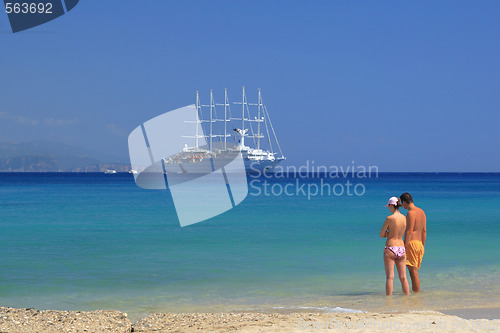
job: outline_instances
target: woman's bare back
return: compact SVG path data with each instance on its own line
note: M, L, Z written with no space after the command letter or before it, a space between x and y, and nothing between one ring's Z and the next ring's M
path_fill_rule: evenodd
M386 242L386 246L404 246L403 238L406 228L406 217L397 210L395 213L387 217L386 221L388 230L388 233Z

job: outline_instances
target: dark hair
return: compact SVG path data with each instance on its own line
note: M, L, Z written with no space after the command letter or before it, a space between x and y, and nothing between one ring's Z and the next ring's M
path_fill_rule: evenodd
M407 203L407 204L412 203L413 203L413 199L411 195L407 192L403 193L400 197L401 201Z

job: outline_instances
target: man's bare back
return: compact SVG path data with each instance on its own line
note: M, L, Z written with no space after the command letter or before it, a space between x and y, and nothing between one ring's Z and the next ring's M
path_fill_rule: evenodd
M411 240L420 240L425 247L426 235L426 217L425 213L421 208L417 207L412 203L408 206L407 221L407 225L405 237L405 246L407 246Z

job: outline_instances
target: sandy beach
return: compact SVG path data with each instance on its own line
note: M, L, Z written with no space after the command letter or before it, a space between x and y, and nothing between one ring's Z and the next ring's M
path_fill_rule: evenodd
M41 311L33 309L17 309L5 307L0 307L0 333L67 332L201 332L242 332L246 333L263 332L328 332L337 331L360 332L473 332L500 332L500 319L468 319L438 312L392 313L290 313L286 314L272 313L196 313L174 314L153 313L133 323L128 319L127 314L116 311L94 311L90 312L70 311ZM491 317L491 312L499 309L488 309L489 313L486 317ZM480 313L480 309L476 309L476 313Z

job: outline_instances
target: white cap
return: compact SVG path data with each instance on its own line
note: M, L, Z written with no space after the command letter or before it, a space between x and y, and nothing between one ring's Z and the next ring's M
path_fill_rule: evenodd
M390 205L398 206L398 200L400 200L396 197L391 197L388 202L386 206L387 208Z

